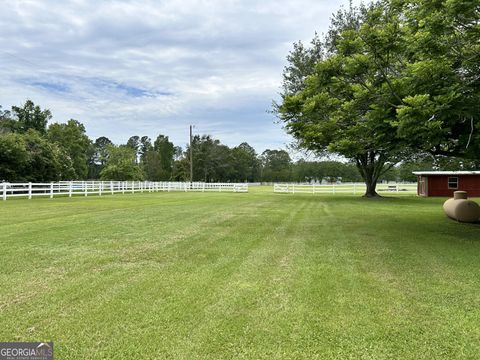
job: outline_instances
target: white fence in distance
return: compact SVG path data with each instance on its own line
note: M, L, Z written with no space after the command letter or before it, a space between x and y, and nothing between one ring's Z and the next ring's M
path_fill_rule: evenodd
M70 181L72 182L38 183L0 183L0 188L2 199L7 200L8 198L23 197L30 199L41 196L53 198L55 196L66 196L71 197L75 195L87 196L92 195L104 195L120 193L124 194L128 193L159 192L170 192L174 191L191 192L248 192L248 183L223 183L185 182L148 182L126 181Z
M274 186L274 192L279 193L293 193L328 194L363 194L366 190L366 185L363 183L327 184L286 184L276 183ZM377 184L376 192L381 193L392 193L415 194L417 193L417 183L391 183L389 184Z

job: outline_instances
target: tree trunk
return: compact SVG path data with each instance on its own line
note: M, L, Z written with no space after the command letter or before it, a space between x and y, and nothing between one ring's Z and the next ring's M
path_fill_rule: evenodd
M370 179L366 178L368 179L365 179L366 189L366 193L362 196L368 198L380 197L380 196L376 191L377 180Z
M383 155L379 155L372 151L368 151L360 156L356 157L356 164L359 171L366 185L366 191L363 197L370 198L376 198L381 196L376 192L376 187L378 179L383 172L385 163Z

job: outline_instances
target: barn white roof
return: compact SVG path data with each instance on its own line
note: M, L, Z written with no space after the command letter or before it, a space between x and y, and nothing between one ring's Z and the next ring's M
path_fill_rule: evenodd
M414 171L413 174L416 175L480 175L480 171Z

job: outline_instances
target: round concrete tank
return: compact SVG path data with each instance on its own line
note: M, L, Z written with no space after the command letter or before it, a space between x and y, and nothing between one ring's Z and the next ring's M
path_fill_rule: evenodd
M451 198L444 202L443 209L447 216L458 221L463 222L475 222L480 220L480 207L477 203L467 199L467 193L464 191L455 191L454 194L454 198Z

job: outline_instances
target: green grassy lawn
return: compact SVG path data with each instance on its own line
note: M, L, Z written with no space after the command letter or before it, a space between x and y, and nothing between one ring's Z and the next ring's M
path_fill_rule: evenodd
M480 353L480 225L455 223L443 215L441 204L444 199L428 199L405 196L380 200L367 200L353 196L273 194L270 190L252 188L248 194L218 193L164 193L25 200L9 200L0 204L0 341L54 341L57 359L131 358L212 359L244 358L249 359L420 359L477 358Z

